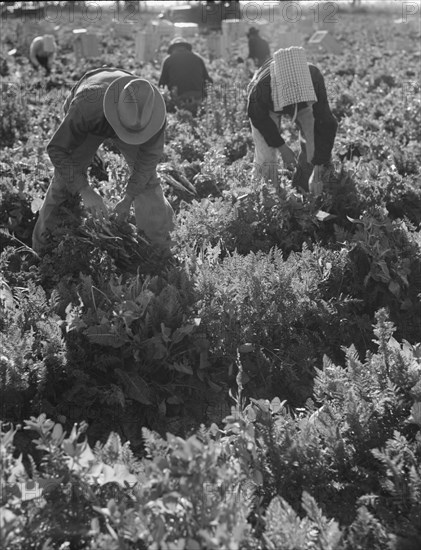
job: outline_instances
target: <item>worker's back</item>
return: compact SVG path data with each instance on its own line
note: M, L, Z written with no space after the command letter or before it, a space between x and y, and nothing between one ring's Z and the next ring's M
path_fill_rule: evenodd
M270 55L270 49L268 44L266 40L265 40L257 34L249 37L249 57L255 59L258 67L262 66L265 61Z
M203 59L198 55L186 49L178 49L165 59L163 67L162 85L167 85L170 90L177 86L178 95L188 92L194 91L199 92L204 92L205 86L205 82L209 79Z

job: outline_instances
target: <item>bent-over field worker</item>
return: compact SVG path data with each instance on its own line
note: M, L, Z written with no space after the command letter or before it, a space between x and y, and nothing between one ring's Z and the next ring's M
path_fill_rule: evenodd
M178 100L198 106L206 95L206 84L214 82L209 75L204 61L202 57L192 51L192 45L180 37L175 37L171 42L168 49L168 56L164 59L161 70L158 86L167 87L171 92L173 99Z
M317 67L307 62L304 49L299 46L278 50L255 74L248 88L247 112L250 119L253 139L255 144L254 167L254 175L263 177L267 181L271 181L278 189L278 150L286 167L296 167L292 182L294 187L318 194L322 191L323 181L327 181L333 172L331 156L338 125L330 109L323 76ZM298 164L292 149L286 144L281 132L281 120L283 115L289 116L299 129L301 151L298 160Z
M270 56L270 48L268 42L259 35L259 30L252 26L247 33L248 41L248 49L249 47L248 59L252 59L254 62L256 67L260 68L263 64Z
M45 245L45 231L53 231L58 222L59 207L66 199L67 193L80 194L85 207L98 217L107 216L107 209L101 196L88 183L87 171L98 149L106 138L111 138L124 157L130 169L130 174L123 199L115 206L114 212L121 218L127 218L132 204L134 205L137 227L143 231L152 243L164 249L169 247L170 239L169 234L173 227L173 210L164 196L155 170L163 154L166 113L164 100L158 89L148 81L123 70L114 68L102 68L87 72L73 88L64 105L65 116L46 148L55 169L53 180L49 187L33 233L33 249L40 253Z
M39 69L39 67L44 67L47 76L49 76L51 71L53 61L55 57L57 49L56 43L53 35L47 35L39 36L33 39L30 46L29 55L30 62L35 69Z

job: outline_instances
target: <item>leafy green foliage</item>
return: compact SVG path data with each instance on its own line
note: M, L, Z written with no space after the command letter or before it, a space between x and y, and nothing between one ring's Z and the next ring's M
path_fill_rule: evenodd
M388 541L395 546L419 541L421 474L419 467L421 413L420 402L414 401L403 417L417 427L416 437L409 439L397 430L403 419L391 413L401 399L406 400L419 379L421 364L419 350L406 344L400 345L393 339L393 328L384 312L379 312L377 325L378 351L363 366L349 349L345 369L326 363L316 382L315 398L319 404L308 403L306 409L293 409L277 398L270 400L244 399L244 368L237 359L237 394L232 396L235 403L223 429L214 424L207 429L203 426L186 439L167 433L166 438L144 427L144 456L139 460L117 434L111 432L105 444L96 444L93 451L84 436L86 424L75 425L68 436L62 426L43 415L24 421L41 456L38 464L30 458L27 467L13 453L14 428L2 432L2 542L12 548L32 548L27 533L37 533L36 544L66 543L87 548L125 548L131 543L150 548L215 548L226 547L306 549L310 546L321 549L382 548ZM337 499L344 498L357 509L344 529L335 518ZM394 363L400 364L401 382L391 389L390 382L396 372ZM370 448L374 461L368 462L360 450ZM360 479L360 491L350 489ZM378 429L377 439L366 436ZM380 470L383 476L380 486L378 481Z
M25 96L20 88L20 80L11 78L8 80L2 81L1 85L2 107L2 115L0 125L0 147L13 147L18 140L25 138L30 124L30 117L28 111L28 107Z

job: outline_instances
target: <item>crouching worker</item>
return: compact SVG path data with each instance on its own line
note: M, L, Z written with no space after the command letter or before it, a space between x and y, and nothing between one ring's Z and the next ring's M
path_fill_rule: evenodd
M163 154L166 113L164 100L158 89L148 81L121 69L103 68L87 72L72 90L64 105L65 117L46 148L55 169L53 180L49 187L33 232L33 249L40 254L45 248L47 231L53 232L59 221L59 207L68 197L67 193L75 194L79 193L86 208L98 217L107 216L107 209L101 196L88 183L87 171L99 147L106 138L111 138L127 162L130 172L123 199L115 206L114 211L121 220L127 218L133 203L137 227L142 230L153 244L167 251L170 245L170 232L173 228L173 210L164 196L155 170Z
M56 54L57 48L55 40L53 35L47 35L39 36L33 39L30 46L29 56L32 66L37 70L42 66L45 70L46 76L50 75L53 62Z
M280 152L284 165L289 168L295 168L292 183L295 188L318 194L322 191L323 181L328 182L333 172L331 156L338 125L330 109L323 76L317 67L307 63L304 49L300 47L291 47L286 49L280 49L257 71L249 85L247 110L250 121L255 148L254 163L254 175L271 182L278 190L278 152ZM298 128L301 150L297 161L293 152L282 137L281 120L284 115L289 116Z

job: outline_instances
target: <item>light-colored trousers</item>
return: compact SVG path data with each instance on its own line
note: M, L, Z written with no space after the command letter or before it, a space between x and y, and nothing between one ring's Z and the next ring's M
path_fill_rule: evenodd
M172 208L163 193L161 186L155 173L145 188L134 200L136 227L144 232L153 245L163 248L168 248L170 243L170 232L174 227L174 213ZM32 241L33 249L39 253L46 247L46 231L53 232L60 221L59 214L59 207L70 196L66 181L61 177L57 170L55 170L53 179L48 189L33 232ZM87 171L103 139L93 135L88 135L82 146L75 150L72 156L79 164L83 173ZM121 140L114 140L131 170L133 166L133 145L124 144Z
M292 185L297 188L301 188L308 192L308 183L313 170L313 166L310 162L314 154L314 119L312 111L312 107L306 107L297 113L296 122L299 129L299 135L301 150L299 155L296 169L292 179ZM262 177L266 182L270 182L277 188L279 187L278 176L278 168L279 170L278 157L279 149L268 145L262 134L251 124L252 135L255 147L252 176L259 178ZM270 116L279 128L280 126L280 116L271 111Z

